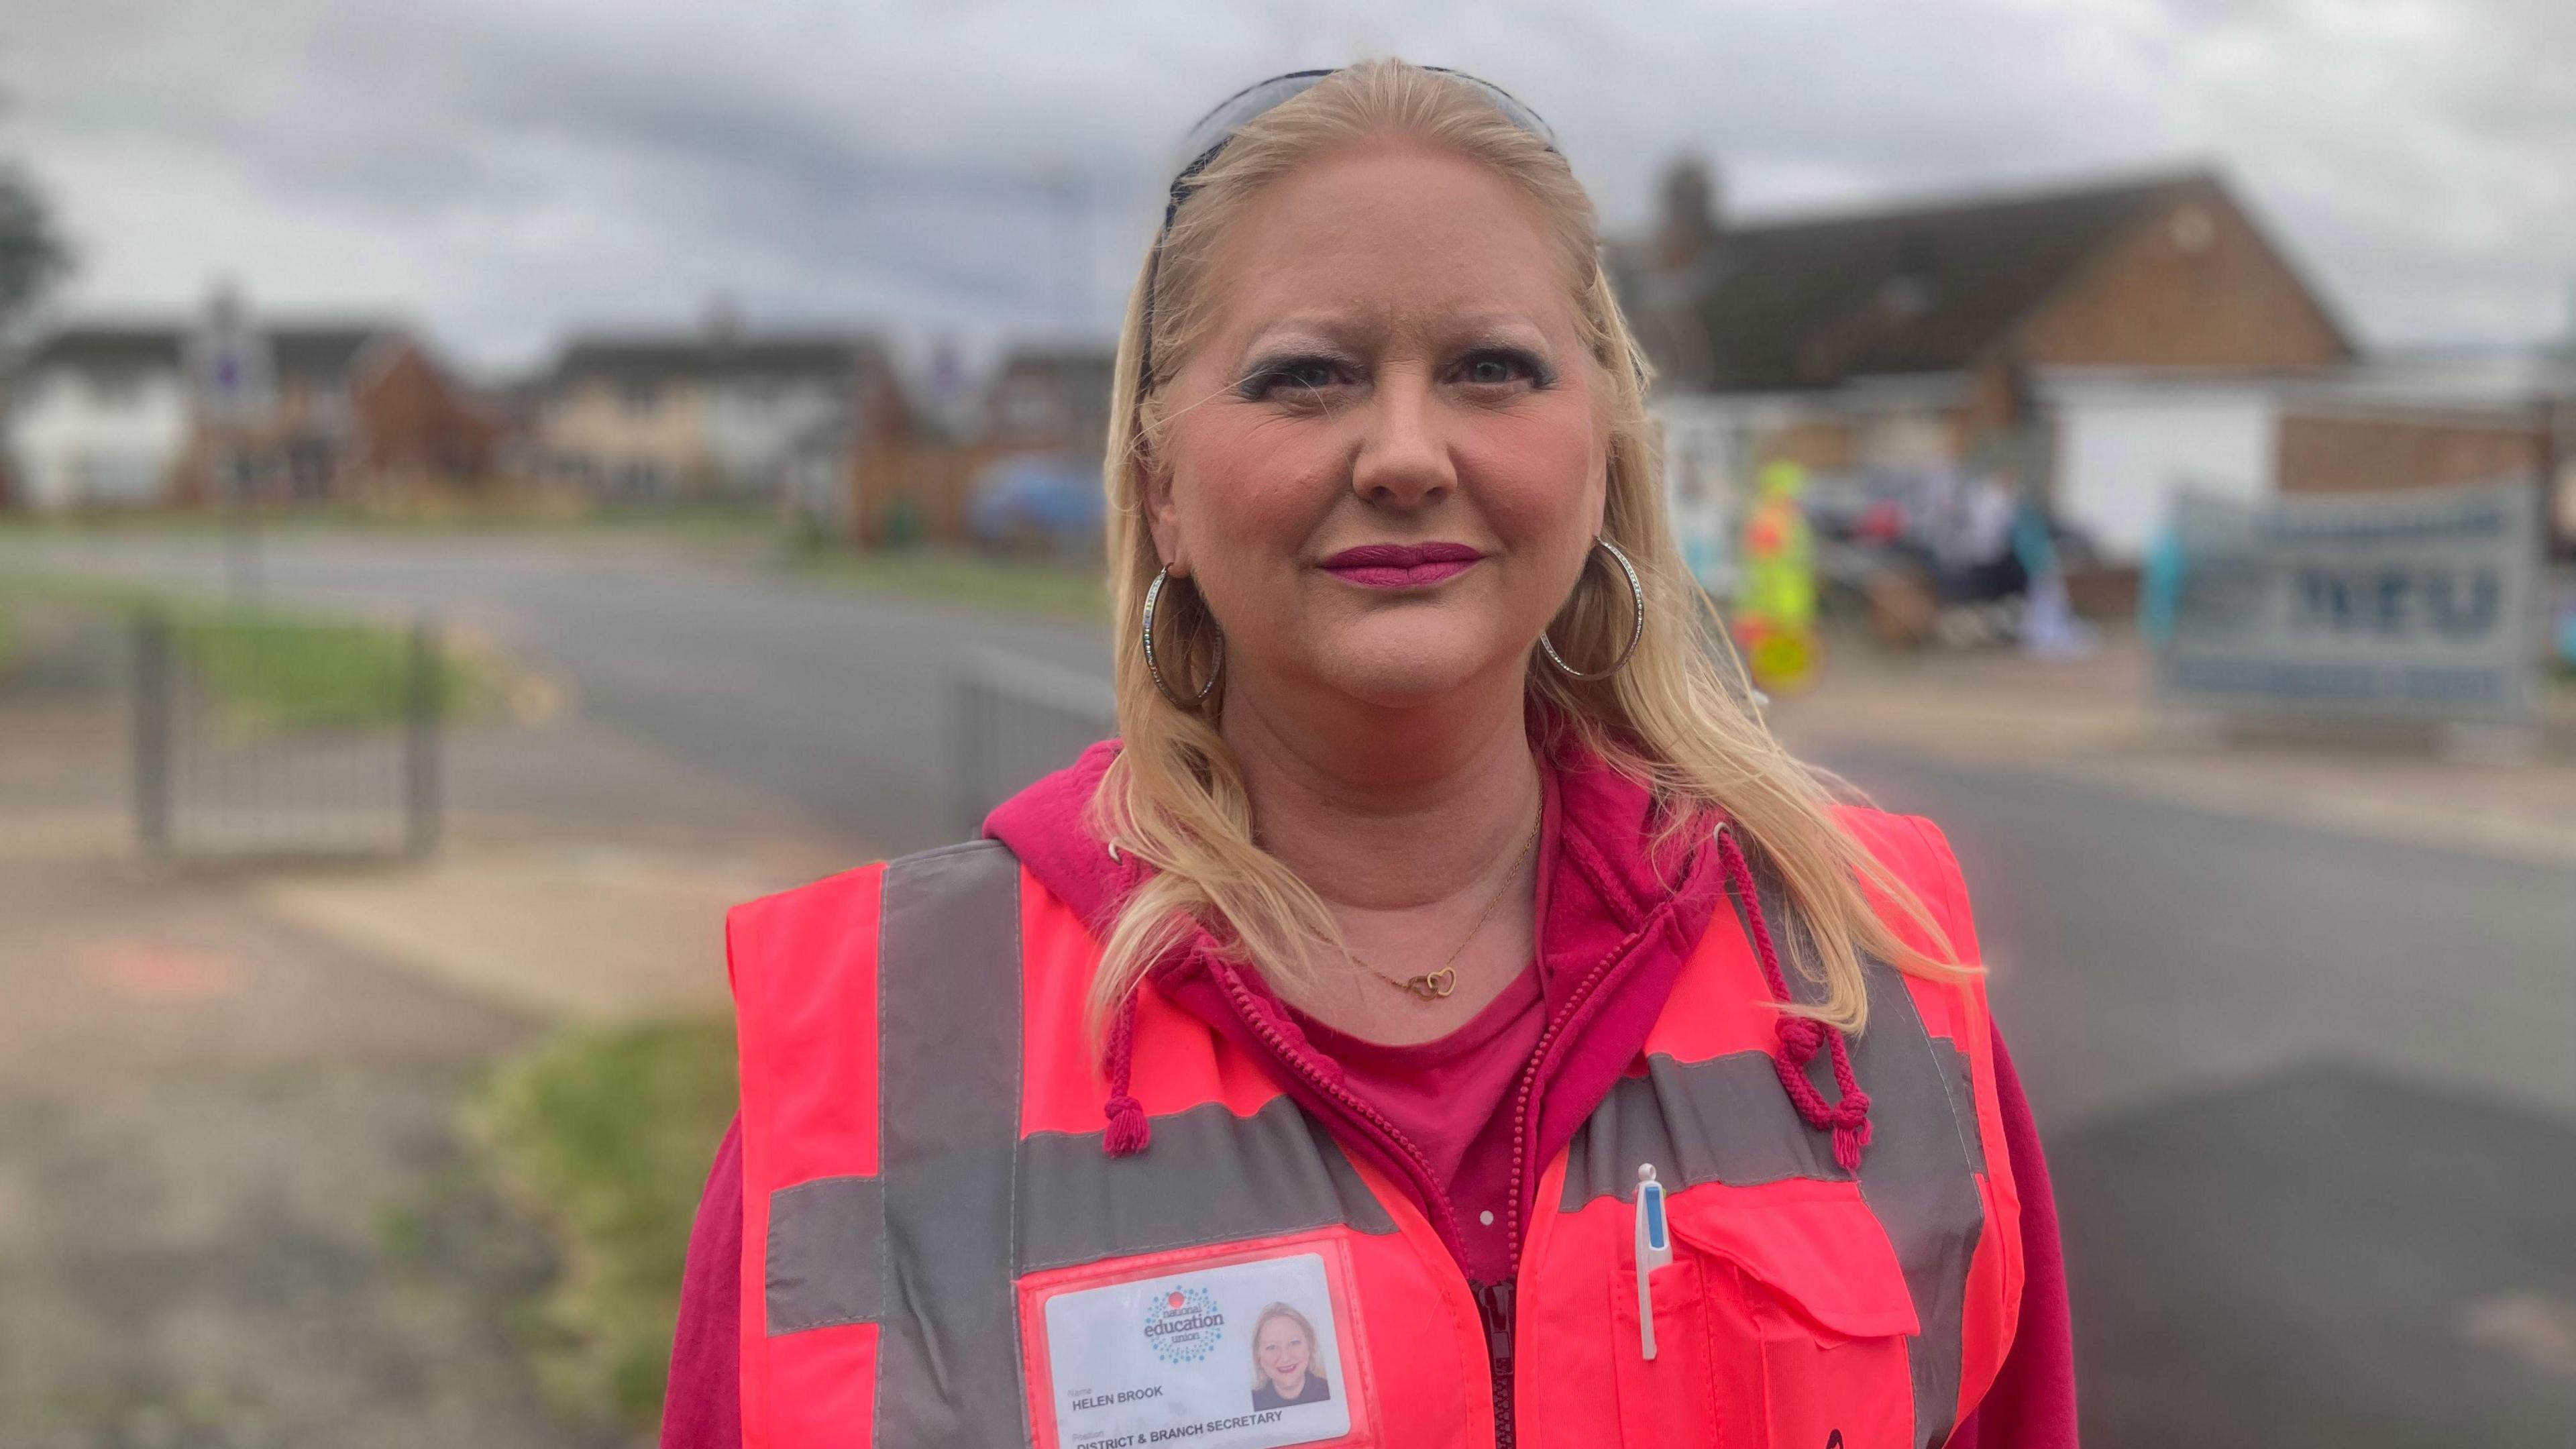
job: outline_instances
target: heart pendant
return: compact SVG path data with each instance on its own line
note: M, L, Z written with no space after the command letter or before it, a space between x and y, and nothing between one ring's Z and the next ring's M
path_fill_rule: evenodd
M1445 967L1438 971L1413 978L1406 984L1418 997L1426 1002L1447 997L1454 991L1456 975L1455 967Z

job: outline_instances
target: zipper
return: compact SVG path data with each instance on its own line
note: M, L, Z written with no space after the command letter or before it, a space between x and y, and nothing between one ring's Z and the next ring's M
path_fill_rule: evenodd
M1303 1055L1292 1050L1282 1036L1256 1012L1250 991L1235 972L1219 968L1217 972L1241 1021L1259 1037L1277 1059L1320 1095L1325 1096L1378 1131L1413 1170L1435 1230L1456 1259L1463 1263L1465 1255L1454 1212L1445 1192L1434 1181L1426 1159L1397 1126L1339 1084L1324 1077Z
M1432 1178L1427 1162L1400 1129L1346 1089L1324 1077L1255 1011L1251 993L1236 973L1220 968L1216 971L1240 1020L1259 1037L1275 1057L1315 1090L1377 1130L1413 1168L1436 1230L1459 1263L1466 1257L1448 1196ZM1507 1205L1510 1260L1515 1277L1519 1268L1523 1227L1521 1206L1528 1166L1530 1096L1550 1049L1616 963L1625 958L1647 931L1639 929L1601 958L1547 1025L1524 1068L1516 1091L1513 1156ZM1515 1284L1511 1282L1469 1285L1486 1336L1498 1449L1513 1449L1517 1437L1513 1405Z
M1512 1449L1516 1441L1516 1417L1514 1407L1514 1311L1515 1285L1509 1282L1486 1284L1470 1283L1486 1338L1494 1416L1496 1449Z
M1507 1205L1510 1261L1516 1279L1523 1245L1522 1203L1530 1156L1530 1099L1552 1046L1597 990L1613 966L1627 956L1646 932L1633 932L1596 964L1544 1029L1516 1089L1512 1164ZM1512 1449L1516 1441L1516 1418L1513 1400L1515 1319L1514 1315L1515 1283L1471 1284L1486 1334L1494 1402L1497 1449Z
M1612 967L1630 953L1645 933L1643 929L1633 932L1596 964L1542 1032L1516 1088L1513 1133L1513 1156L1507 1204L1508 1238L1513 1266L1517 1270L1522 1243L1522 1204L1530 1154L1530 1102L1540 1071L1561 1034L1590 999Z

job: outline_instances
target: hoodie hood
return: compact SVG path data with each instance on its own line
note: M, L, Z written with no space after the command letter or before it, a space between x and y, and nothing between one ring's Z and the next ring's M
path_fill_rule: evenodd
M1651 791L1584 748L1571 731L1532 725L1548 804L1539 857L1538 961L1547 1025L1527 1079L1528 1162L1548 1162L1636 1061L1684 966L1731 889L1743 904L1746 924L1777 999L1789 999L1741 850L1714 817L1672 831ZM1256 971L1235 963L1203 929L1151 970L1152 986L1250 1053L1277 1061L1283 1088L1409 1190L1456 1251L1458 1238L1442 1185L1381 1118L1334 1090L1343 1079L1339 1065L1315 1047ZM1037 880L1104 938L1122 902L1146 877L1146 866L1111 854L1091 825L1091 803L1121 743L1110 739L1090 746L1074 764L1031 785L989 815L983 833L1008 845ZM1837 1154L1854 1162L1867 1134L1867 1101L1850 1082L1840 1033L1785 1016L1778 1064L1782 1085L1811 1126L1835 1133ZM1151 1128L1127 1088L1135 1022L1132 1000L1110 1023L1103 1067L1109 1081L1107 1151L1116 1156L1146 1149ZM1805 1079L1804 1064L1828 1043L1845 1100L1826 1104Z
M1105 935L1122 900L1146 878L1142 867L1113 857L1090 825L1090 807L1105 774L1123 746L1118 739L1106 739L1087 747L1072 765L1042 777L993 810L984 823L982 835L1003 842L1050 893L1073 909L1099 937Z
M1540 955L1554 1004L1574 966L1596 960L1663 916L1678 914L1689 945L1705 926L1724 885L1686 831L1661 853L1649 849L1661 819L1649 791L1593 756L1564 732L1551 742L1535 734L1552 817L1542 842ZM1092 827L1089 808L1122 743L1114 738L1090 745L1073 764L1040 779L992 811L982 833L1007 845L1043 886L1082 917L1097 935L1105 935L1122 902L1148 875L1140 862L1114 857ZM1156 979L1206 966L1205 953L1184 951L1156 967Z

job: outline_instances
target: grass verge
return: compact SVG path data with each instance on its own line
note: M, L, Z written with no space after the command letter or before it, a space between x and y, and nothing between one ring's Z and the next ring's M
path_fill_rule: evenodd
M0 644L5 644L12 607L66 606L97 609L135 620L152 613L168 621L173 648L216 696L233 727L247 731L384 724L405 718L414 692L413 635L404 627L286 608L166 595L154 591L83 580L0 580ZM432 664L442 712L449 720L477 717L503 704L510 680L502 661L441 643Z
M176 647L220 698L237 725L251 729L350 726L387 723L405 717L413 702L416 641L408 630L245 606L189 603L163 606ZM488 665L434 645L435 684L443 713L452 718L474 716L492 707L503 686Z
M651 1429L661 1408L689 1230L714 1147L736 1104L732 1031L721 1019L605 1028L573 1028L496 1070L467 1102L464 1127L481 1163L503 1193L553 1233L565 1268L528 1315L537 1373L549 1396L567 1413Z

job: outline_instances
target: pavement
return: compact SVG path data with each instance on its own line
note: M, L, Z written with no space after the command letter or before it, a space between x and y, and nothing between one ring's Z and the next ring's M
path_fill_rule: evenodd
M2576 1070L2576 773L2560 696L2532 738L2411 744L2235 737L2153 707L2138 654L2117 646L2076 666L2040 666L2009 656L1833 657L1824 687L1773 707L1782 734L1892 807L1933 815L1952 837L1974 892L1998 1012L2051 1147L2074 1279L2088 1442L2098 1445L2566 1445L2576 1409ZM526 541L312 536L270 550L265 582L282 596L394 612L434 608L543 672L560 709L457 747L454 851L427 870L269 879L239 895L266 924L515 1021L648 1012L721 999L711 948L718 899L955 837L948 686L954 661L985 647L1096 674L1108 656L1100 627L932 609L771 576L747 561L636 548L578 556ZM47 542L48 565L213 582L221 551L184 537ZM0 862L76 853L97 823L61 801L28 829L0 828Z
M482 1064L532 1038L538 1022L426 983L390 963L245 909L234 883L177 878L136 866L19 856L0 871L0 1000L0 1298L0 1442L26 1449L311 1444L430 1449L470 1442L496 1449L602 1442L545 1416L506 1327L506 1303L551 1271L543 1236L461 1181L453 1104Z
M755 792L810 827L903 853L957 838L956 782L947 765L954 728L953 671L978 650L1001 649L1085 672L1106 673L1109 640L1099 623L918 604L837 584L784 577L736 540L709 547L687 536L476 533L387 534L319 530L280 533L266 543L260 575L266 597L402 619L422 612L535 667L577 703L575 711L698 771ZM221 538L208 534L137 532L0 537L0 575L17 571L220 591L229 573Z
M2035 772L2144 799L2424 844L2576 866L2576 686L2545 687L2528 726L2446 731L2299 732L2240 724L2156 698L2150 657L2136 638L2122 634L2085 659L2049 663L2010 652L1890 654L1854 643L1836 651L1816 688L1782 698L1771 710L1772 723L1796 747L1819 756L1856 748L1898 752L1947 763Z

